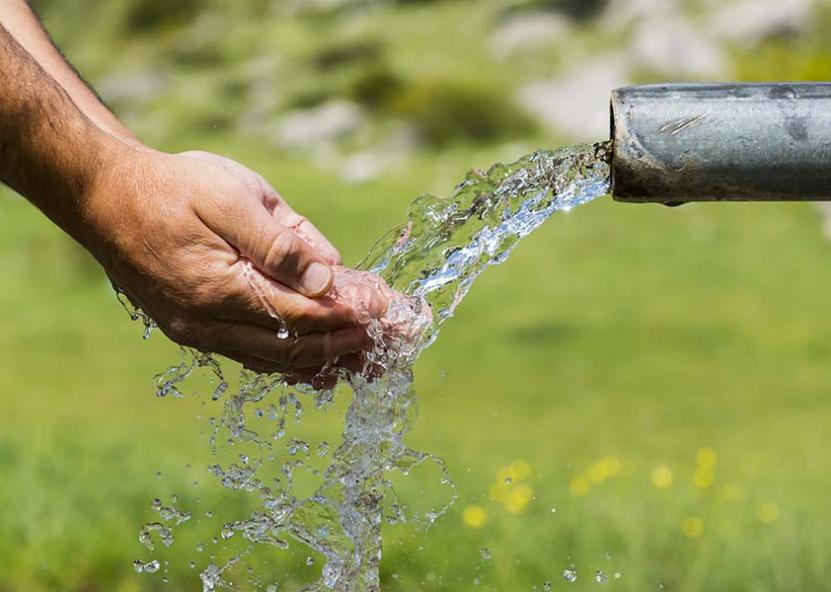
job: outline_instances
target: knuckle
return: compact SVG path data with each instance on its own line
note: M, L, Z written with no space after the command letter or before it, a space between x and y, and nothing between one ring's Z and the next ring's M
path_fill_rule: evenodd
M280 271L286 271L290 270L292 266L296 266L299 248L297 238L292 232L281 232L276 236L267 249L265 263L268 268Z
M307 217L299 214L294 214L291 224L291 228L296 231L299 230L306 225L311 223L310 222Z
M286 352L285 357L285 361L286 365L292 368L300 368L304 365L302 363L304 356L304 348L301 343L297 343Z
M180 316L175 316L160 323L160 327L167 336L174 341L182 345L192 346L196 346L196 327L192 320L186 317Z

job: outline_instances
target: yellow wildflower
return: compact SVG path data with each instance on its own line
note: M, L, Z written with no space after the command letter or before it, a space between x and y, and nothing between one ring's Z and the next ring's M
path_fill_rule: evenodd
M469 505L464 510L462 516L463 522L468 526L472 528L481 528L485 523L487 519L486 514L483 508L477 505Z
M703 447L697 451L696 458L696 462L700 468L708 468L712 469L716 464L718 458L715 449L708 447Z
M692 538L696 538L702 536L704 527L702 519L696 516L691 516L683 519L680 524L680 528L685 537Z
M599 483L605 480L609 476L606 467L603 463L599 462L595 462L588 467L586 471L586 475L592 483Z
M529 485L522 483L515 487L511 492L504 504L507 511L514 514L518 514L524 511L526 507L533 497L533 490Z
M573 496L579 497L584 496L589 492L591 486L587 478L582 475L577 475L571 479L569 486L570 492Z
M712 469L700 467L695 473L693 479L695 486L701 489L707 489L712 485L715 479Z
M778 520L780 513L778 506L771 502L767 502L760 505L758 512L758 516L761 522L768 524L772 524Z
M613 477L617 475L621 472L622 466L622 462L616 456L608 455L601 459L600 463L604 466L604 470L609 477Z
M670 468L662 465L654 469L651 476L652 483L656 488L663 489L669 488L673 482L673 474Z
M528 462L523 459L516 459L508 467L511 478L515 481L521 480L527 478L530 474L531 468Z

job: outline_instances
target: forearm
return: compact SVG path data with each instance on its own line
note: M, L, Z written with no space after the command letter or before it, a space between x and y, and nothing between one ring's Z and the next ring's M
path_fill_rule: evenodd
M94 183L101 168L103 155L110 153L107 147L108 142L121 144L101 130L82 114L64 90L47 74L27 51L0 25L0 118L0 179L32 202L57 224L80 241L85 197Z
M25 0L0 0L0 23L34 59L48 75L52 77L69 95L80 111L103 130L128 142L137 141L137 137L116 118L66 61L52 42Z

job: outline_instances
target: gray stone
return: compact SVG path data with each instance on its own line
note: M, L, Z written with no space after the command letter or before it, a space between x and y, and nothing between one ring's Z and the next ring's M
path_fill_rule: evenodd
M518 51L535 48L561 39L569 33L571 29L570 25L566 18L559 14L551 12L524 12L509 17L498 25L490 37L489 44L493 53L499 57L505 57Z
M547 126L554 130L566 134L574 141L596 141L608 139L610 134L609 111L610 90L629 83L627 65L620 56L607 56L579 64L572 70L559 77L549 80L533 82L520 89L518 99L520 104Z
M294 111L286 114L277 124L273 132L273 137L281 146L289 148L311 148L324 143L329 143L353 133L363 125L364 121L363 112L359 106L353 103L345 101L333 101L313 108Z
M637 23L628 49L631 66L637 70L646 70L663 74L671 78L702 79L713 79L726 76L729 71L728 61L718 41L712 38L708 33L697 28L686 18L680 15L649 16Z
M740 0L721 7L711 17L711 28L718 36L750 45L756 44L768 38L783 35L799 34L805 30L810 23L813 14L814 4L812 0Z
M344 182L351 184L357 184L369 182L375 180L397 160L391 153L378 152L369 150L352 155L346 158L342 163L340 167L340 174Z
M130 73L122 73L106 76L97 81L96 89L106 103L119 104L132 103L150 99L165 88L164 76L156 72L132 72Z
M682 7L678 0L610 0L600 19L602 26L608 30L619 30L624 29L635 23L640 22L644 19L658 19L676 16L681 13Z

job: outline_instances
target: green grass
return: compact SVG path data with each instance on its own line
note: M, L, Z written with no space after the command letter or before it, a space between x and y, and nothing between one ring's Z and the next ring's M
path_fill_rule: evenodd
M620 205L605 199L554 219L520 246L508 264L487 272L417 368L421 415L410 442L446 458L458 483L459 504L428 533L391 531L384 568L388 590L462 590L478 578L485 589L529 589L551 579L557 589L591 589L594 569L605 569L618 590L766 590L821 589L829 574L827 554L828 421L831 417L831 320L826 300L831 280L831 245L821 238L815 213L806 205L696 205L678 209ZM131 573L130 561L147 555L135 539L139 526L151 517L149 500L174 492L212 508L223 498L230 513L240 505L217 490L204 468L210 459L196 400L157 400L151 395L151 375L177 359L176 349L159 336L144 344L91 262L20 199L6 196L0 202L0 307L6 312L1 341L0 504L0 590L156 590L160 579ZM268 168L269 153L253 160L301 210L309 212L355 262L380 232L395 223L412 195L472 165L493 160L498 150L459 150L427 157L371 186L345 187L295 161ZM500 468L519 458L529 462L534 499L517 515L489 498ZM203 559L191 547L212 525L187 526L169 554L171 579L188 590L196 586L186 561ZM622 461L623 470L577 497L570 492L570 482L609 454ZM696 451L707 445L718 452L714 484L705 490L693 486ZM408 479L403 484L404 499L441 497L434 480ZM461 515L468 505L482 506L488 519L482 528L467 527ZM673 486L660 490L651 483L652 470L665 464L674 472ZM686 517L701 517L702 536L687 539L679 527ZM764 503L775 504L780 514L772 524L763 523L757 514ZM559 573L574 562L579 580L567 585ZM342 405L320 424L336 430ZM226 151L247 161L248 148L230 145ZM491 549L493 560L481 561L480 547ZM304 429L326 431L309 418Z

